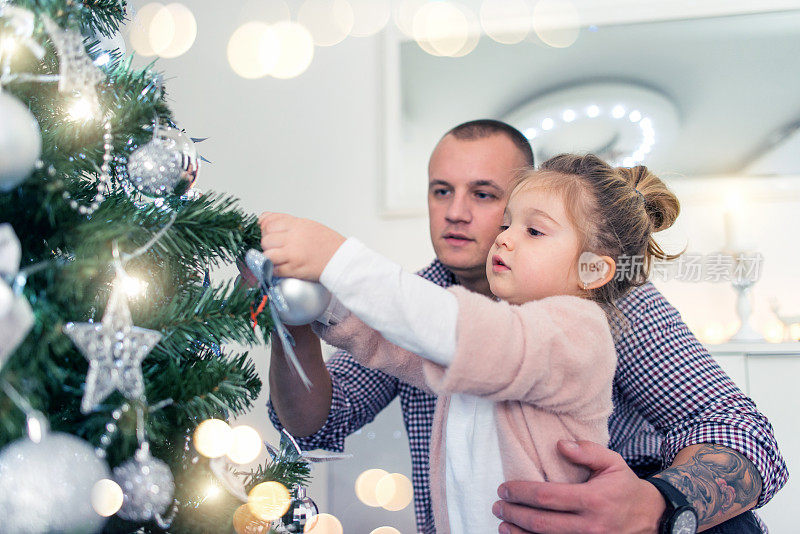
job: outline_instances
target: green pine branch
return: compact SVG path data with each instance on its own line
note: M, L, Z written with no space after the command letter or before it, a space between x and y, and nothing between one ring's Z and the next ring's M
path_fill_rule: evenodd
M126 0L10 0L11 4L28 9L39 14L45 13L62 25L69 24L76 24L84 34L100 34L110 37L117 33L121 25L125 20L127 4Z

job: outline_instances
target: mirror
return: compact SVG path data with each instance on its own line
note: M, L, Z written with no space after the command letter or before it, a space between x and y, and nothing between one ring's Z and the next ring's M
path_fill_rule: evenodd
M564 151L595 152L620 165L646 164L662 176L800 175L800 60L800 9L759 13L739 13L697 18L582 25L571 45L560 48L547 45L534 32L518 44L501 44L483 35L474 50L462 58L434 57L412 40L395 39L397 58L392 58L393 42L388 38L387 63L397 63L397 91L393 94L391 68L387 67L387 148L384 182L384 211L385 215L424 214L427 160L439 137L452 126L476 118L494 118L509 121L531 137L538 161Z

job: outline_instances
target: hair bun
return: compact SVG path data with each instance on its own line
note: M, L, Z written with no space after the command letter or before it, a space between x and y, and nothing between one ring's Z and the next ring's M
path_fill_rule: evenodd
M618 171L626 180L644 199L644 206L653 226L653 232L659 232L672 226L680 213L680 205L677 198L660 178L648 170L646 166L639 165L630 168L624 167L618 167Z

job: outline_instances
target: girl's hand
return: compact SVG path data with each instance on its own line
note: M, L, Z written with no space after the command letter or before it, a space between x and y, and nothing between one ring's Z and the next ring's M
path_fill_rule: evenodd
M299 218L285 214L264 212L259 218L262 234L261 244L265 254L273 263L275 276L297 278L317 282L322 272L334 254L345 240L343 236L323 225L312 220Z

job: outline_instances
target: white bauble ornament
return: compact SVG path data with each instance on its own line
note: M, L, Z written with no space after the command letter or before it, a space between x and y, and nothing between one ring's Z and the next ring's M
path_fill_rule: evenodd
M290 325L306 325L318 319L326 310L331 300L331 293L321 284L293 278L282 278L276 280L274 285L277 291L281 296L286 305L285 309L278 305L278 314L284 323Z
M99 480L109 478L109 470L105 463L98 458L93 447L77 437L65 433L53 432L44 435L38 444L27 437L11 443L0 452L0 531L21 534L64 532L98 532L106 521L92 509L91 499L93 487Z
M16 98L7 92L0 91L0 191L8 191L15 187L29 176L41 152L41 137L38 123L28 108Z
M173 476L168 466L162 461L151 456L149 452L149 447L146 442L136 453L134 457L114 469L114 479L123 490L123 503L117 515L124 519L132 521L146 521L161 518L173 502L174 482Z
M138 148L130 155L127 166L129 183L137 190L146 196L159 198L175 194L184 194L195 182L199 169L199 160L194 143L188 135L178 129L169 127L158 127L152 140Z

